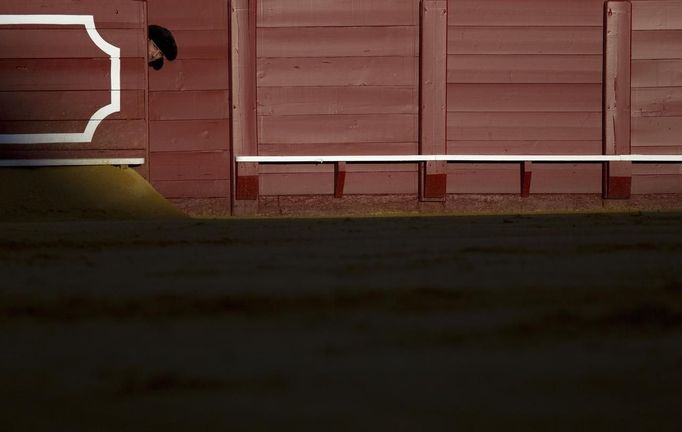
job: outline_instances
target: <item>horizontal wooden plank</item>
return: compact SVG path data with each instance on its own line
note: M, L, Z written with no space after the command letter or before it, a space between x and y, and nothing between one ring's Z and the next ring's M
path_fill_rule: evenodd
M360 142L344 143L306 143L284 144L270 144L260 143L258 149L258 154L262 156L279 156L286 155L290 156L309 155L391 155L418 154L418 142L383 143L364 143Z
M107 59L19 59L15 60L3 59L0 63L0 91L50 91L73 90L106 90L111 88L111 62ZM132 90L145 89L145 75L147 66L145 59L123 59L121 63L121 85L124 90Z
M178 47L178 59L219 59L228 58L230 52L228 39L229 39L228 29L219 29L215 30L174 30L173 34Z
M599 84L602 80L603 58L599 55L495 55L448 55L448 72L447 79L449 83L592 83Z
M0 104L3 108L0 112L0 121L21 121L25 120L40 121L88 120L101 108L111 103L111 91L69 91L37 92L0 92ZM112 115L107 119L145 119L145 93L141 90L120 91L121 105L121 111Z
M110 57L96 46L84 28L78 29L11 29L0 25L0 58L6 59L45 58L87 58ZM121 57L135 57L144 58L146 54L146 32L141 29L103 29L100 33L105 41L121 49Z
M152 152L150 156L150 177L153 182L160 181L213 180L228 180L230 175L230 169L231 163L229 152L225 151L213 151L211 152Z
M545 140L590 141L602 140L602 124L601 113L448 113L448 140L480 140L484 141L499 140Z
M230 117L230 95L228 90L205 90L203 91L189 91L149 92L149 115L151 120L179 120L212 119L225 119Z
M196 120L194 121L151 121L149 126L150 142L150 148L152 152L183 151L197 151L230 150L230 120Z
M512 0L449 0L449 24L457 26L579 26L598 27L603 25L603 0Z
M259 168L259 173L263 174L284 173L334 173L335 169L333 164L261 164ZM354 163L346 165L346 172L351 173L405 172L418 172L418 164L414 163L382 164L380 163Z
M682 30L682 3L678 0L665 0L661 1L632 1L633 26L633 30Z
M602 143L600 140L588 141L560 141L534 140L529 141L448 141L447 146L447 152L452 155L461 154L471 154L512 155L516 154L533 155L597 155L602 154Z
M602 187L602 166L599 164L545 164L533 163L533 176L531 189L531 193L544 194L567 193L589 193L594 194L601 193Z
M262 87L303 86L342 86L346 85L369 86L377 85L394 86L417 85L417 59L412 57L327 57L325 58L275 58L259 59L258 64L257 79L258 85Z
M488 193L519 194L519 164L449 164L447 167L447 193L454 193L463 194L472 193Z
M97 28L144 28L144 3L139 1L125 0L92 1L72 0L3 0L0 4L0 14L14 15L47 14L80 15L94 15Z
M632 88L632 114L636 117L644 117L661 116L665 117L674 116L682 117L682 87L661 87L657 88Z
M633 175L632 180L632 194L649 194L672 193L682 193L682 175Z
M229 2L222 0L194 0L190 3L185 0L154 0L148 2L148 10L149 24L157 24L165 27L174 32L178 30L201 30L224 29L228 28L229 11L228 6Z
M150 91L165 91L176 90L180 91L199 90L229 90L230 86L229 79L229 63L227 58L221 59L178 59L172 62L165 62L163 69L156 71L150 69L149 76L149 87Z
M389 115L311 115L289 116L258 116L258 130L259 142L266 143L329 143L352 142L414 142L418 140L418 116L407 114L393 114Z
M640 163L632 165L632 172L633 176L636 175L682 175L682 164L678 163L668 163L664 164L648 163Z
M663 87L678 86L682 86L682 60L634 60L632 63L632 87L655 87L659 86Z
M68 143L37 145L31 145L30 148L34 150L67 149L133 149L146 148L147 134L147 125L145 120L105 120L98 126L92 143ZM85 128L87 121L81 121L6 121L0 122L0 134L26 134L49 133L81 133ZM27 145L1 145L0 152L5 151L25 149Z
M166 198L224 198L229 196L230 190L230 184L229 180L199 180L169 181L158 180L153 182L154 188Z
M447 84L447 109L451 112L524 112L533 111L556 112L600 112L602 103L602 87L598 84Z
M383 56L417 56L419 49L419 34L417 26L403 26L401 27L301 27L279 28L262 28L258 30L257 40L259 57L360 57Z
M682 117L634 117L632 120L632 147L663 146L682 146ZM638 152L633 149L633 153Z
M476 27L448 26L448 54L500 54L504 55L517 54L559 54L582 55L601 55L603 51L603 32L601 27Z
M402 194L417 194L418 177L416 172L385 172L375 173L361 172L359 173L347 173L344 194L345 195ZM260 193L265 196L274 195L325 195L332 194L334 190L333 175L328 173L292 173L288 174L265 174L260 176L261 186Z
M671 30L667 31L635 31L632 35L632 58L635 60L660 59L682 59L682 30Z
M258 0L258 27L312 27L335 26L388 26L417 25L419 21L418 2L411 0L377 0L367 1L345 0Z
M366 87L261 87L258 92L258 113L262 115L336 114L416 114L418 110L418 90L414 87Z

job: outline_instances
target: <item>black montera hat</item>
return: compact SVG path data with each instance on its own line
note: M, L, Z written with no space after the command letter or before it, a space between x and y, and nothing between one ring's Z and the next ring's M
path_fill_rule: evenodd
M177 56L177 46L174 38L171 32L167 29L157 25L150 25L148 29L148 38L153 41L163 54L169 61L173 61ZM155 70L159 70L163 65L164 60L161 58L149 63Z

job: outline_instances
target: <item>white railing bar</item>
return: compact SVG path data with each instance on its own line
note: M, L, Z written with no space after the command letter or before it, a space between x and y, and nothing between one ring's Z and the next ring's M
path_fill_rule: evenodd
M94 166L117 165L129 165L133 166L145 164L145 158L111 158L109 159L22 159L0 160L0 167L47 167L70 166Z
M674 155L651 155L632 154L628 155L341 155L319 156L236 156L236 162L245 163L323 163L346 162L421 162L436 161L459 162L601 162L620 161L643 162L682 162L682 154Z

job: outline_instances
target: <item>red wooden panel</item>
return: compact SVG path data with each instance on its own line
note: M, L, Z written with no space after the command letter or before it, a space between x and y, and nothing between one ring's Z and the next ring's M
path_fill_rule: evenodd
M601 55L449 55L448 60L448 83L601 83L602 79L603 60Z
M682 145L682 117L636 117L632 119L632 147L678 146ZM634 151L636 154L639 150Z
M221 29L217 30L174 30L173 34L179 48L178 55L179 59L215 59L228 58L230 53L228 40L229 36L227 29Z
M149 23L161 25L168 28L172 31L183 30L199 30L222 29L228 28L228 2L223 0L194 0L188 3L187 0L147 0L148 8Z
M682 3L678 0L665 0L661 1L632 1L632 8L633 10L632 23L634 30L677 30L682 29Z
M417 141L418 128L416 115L393 114L395 115L352 115L334 116L324 115L278 116L259 116L258 121L258 130L259 142L266 143L328 143L351 142L412 142Z
M5 59L0 61L0 91L72 90L108 90L111 86L111 62L107 59L93 59L89 60L77 59ZM121 78L122 88L128 90L146 88L144 79L147 66L144 59L122 59Z
M682 175L682 164L678 163L638 163L633 165L632 171L634 176L641 175Z
M66 143L43 145L30 145L31 149L39 150L58 149L134 149L146 147L147 125L144 120L105 120L98 127L92 143ZM21 122L13 121L6 121L0 122L0 133L4 134L17 133L64 133L83 132L88 121L82 121L57 121L43 122L25 121ZM0 151L14 149L26 148L26 145L4 145L0 147Z
M601 26L597 27L476 27L450 26L448 30L448 54L501 54L505 55L516 54L525 54L538 55L542 54L601 55L603 50Z
M633 87L678 86L682 86L682 60L634 60L632 63L632 83Z
M418 23L418 11L416 7L418 3L412 0L375 0L369 1L343 0L258 0L258 27L309 27L332 26L379 26L414 25Z
M257 76L259 86L333 86L356 85L361 86L384 85L394 86L407 85L416 85L417 77L417 60L412 57L373 57L369 58L359 57L332 57L327 58L277 58L259 59Z
M166 62L163 68L157 71L151 70L149 74L149 87L150 91L164 91L175 90L179 91L200 90L227 90L230 88L229 81L229 63L227 58L221 59L179 59L172 62Z
M590 154L594 155L598 155L602 154L602 140L586 141L534 141L448 141L448 154L489 154L493 155L516 154L527 154L550 155L554 154L567 155L575 154L584 155Z
M380 154L385 155L418 154L418 143L416 142L394 143L364 143L360 142L346 143L320 143L270 144L264 143L259 145L259 155L265 156L298 155L375 155Z
M230 167L231 163L229 153L225 151L216 151L212 152L151 152L152 162L150 166L150 176L153 182L167 180L175 181L192 180L225 180L229 179Z
M500 140L548 140L591 141L600 140L602 136L602 114L598 113L448 113L448 140L479 140L483 141Z
M448 164L447 192L460 194L485 193L519 194L519 189L518 179L519 173L519 164Z
M632 115L636 117L666 116L673 116L682 117L682 87L663 87L659 88L632 88Z
M499 112L503 111L508 112L540 111L547 112L578 112L582 111L597 112L601 111L602 97L602 87L598 84L449 84L447 88L448 100L448 111L464 111L475 112L484 111Z
M682 193L682 175L636 175L632 177L632 194L649 194L672 193Z
M96 46L84 28L78 29L13 29L0 25L0 58L12 59L27 58L88 58L107 57L109 56ZM120 29L104 29L99 33L107 42L121 49L121 57L145 57L147 48L145 31L141 29L124 30Z
M633 144L633 152L637 154L665 155L675 154L682 155L682 145L676 146L661 146L649 145L639 146L635 147Z
M603 15L603 0L506 0L449 0L450 16L450 25L477 26L585 26L598 27L602 25Z
M166 198L224 198L229 196L230 188L230 184L229 180L196 180L174 181L164 181L158 180L153 182L153 187Z
M144 28L144 3L139 1L125 0L90 1L76 0L4 0L0 5L0 14L61 14L84 15L94 15L97 28Z
M203 120L201 121L152 121L149 128L150 140L150 148L152 152L175 151L195 151L228 150L230 146L230 120Z
M632 58L635 60L658 59L682 59L682 30L673 30L669 31L635 31L632 35Z
M206 119L224 119L230 117L229 91L225 90L204 90L206 91L162 92L150 92L149 97L149 115L151 120L183 120Z
M600 193L602 188L602 168L601 164L549 164L533 163L533 194L550 193Z
M402 27L299 27L277 28L262 28L258 30L258 57L334 57L363 56L367 57L376 56L418 56L418 30L416 26L404 26Z
M335 163L316 164L302 163L297 164L260 164L259 171L261 174L308 173L325 173L334 174L335 170ZM418 171L418 164L414 163L398 163L394 164L376 163L346 163L346 172L351 173L369 173L382 172L386 173L409 172L414 173Z
M75 92L71 91L51 92L41 92L0 92L0 104L3 108L0 112L0 121L21 121L25 120L38 121L73 120L88 120L101 108L108 105L111 101L111 92L101 91ZM106 119L145 119L145 98L144 91L139 90L121 91L121 112L112 115Z
M418 93L414 87L401 87L383 86L379 87L359 86L357 87L261 87L258 92L258 114L265 115L338 114L416 114L418 110Z

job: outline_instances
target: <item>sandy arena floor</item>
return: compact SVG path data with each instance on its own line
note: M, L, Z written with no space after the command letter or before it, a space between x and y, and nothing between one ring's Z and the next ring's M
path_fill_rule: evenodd
M601 430L674 431L682 428L682 214L333 219L208 220L33 223L0 223L0 431L304 431Z

